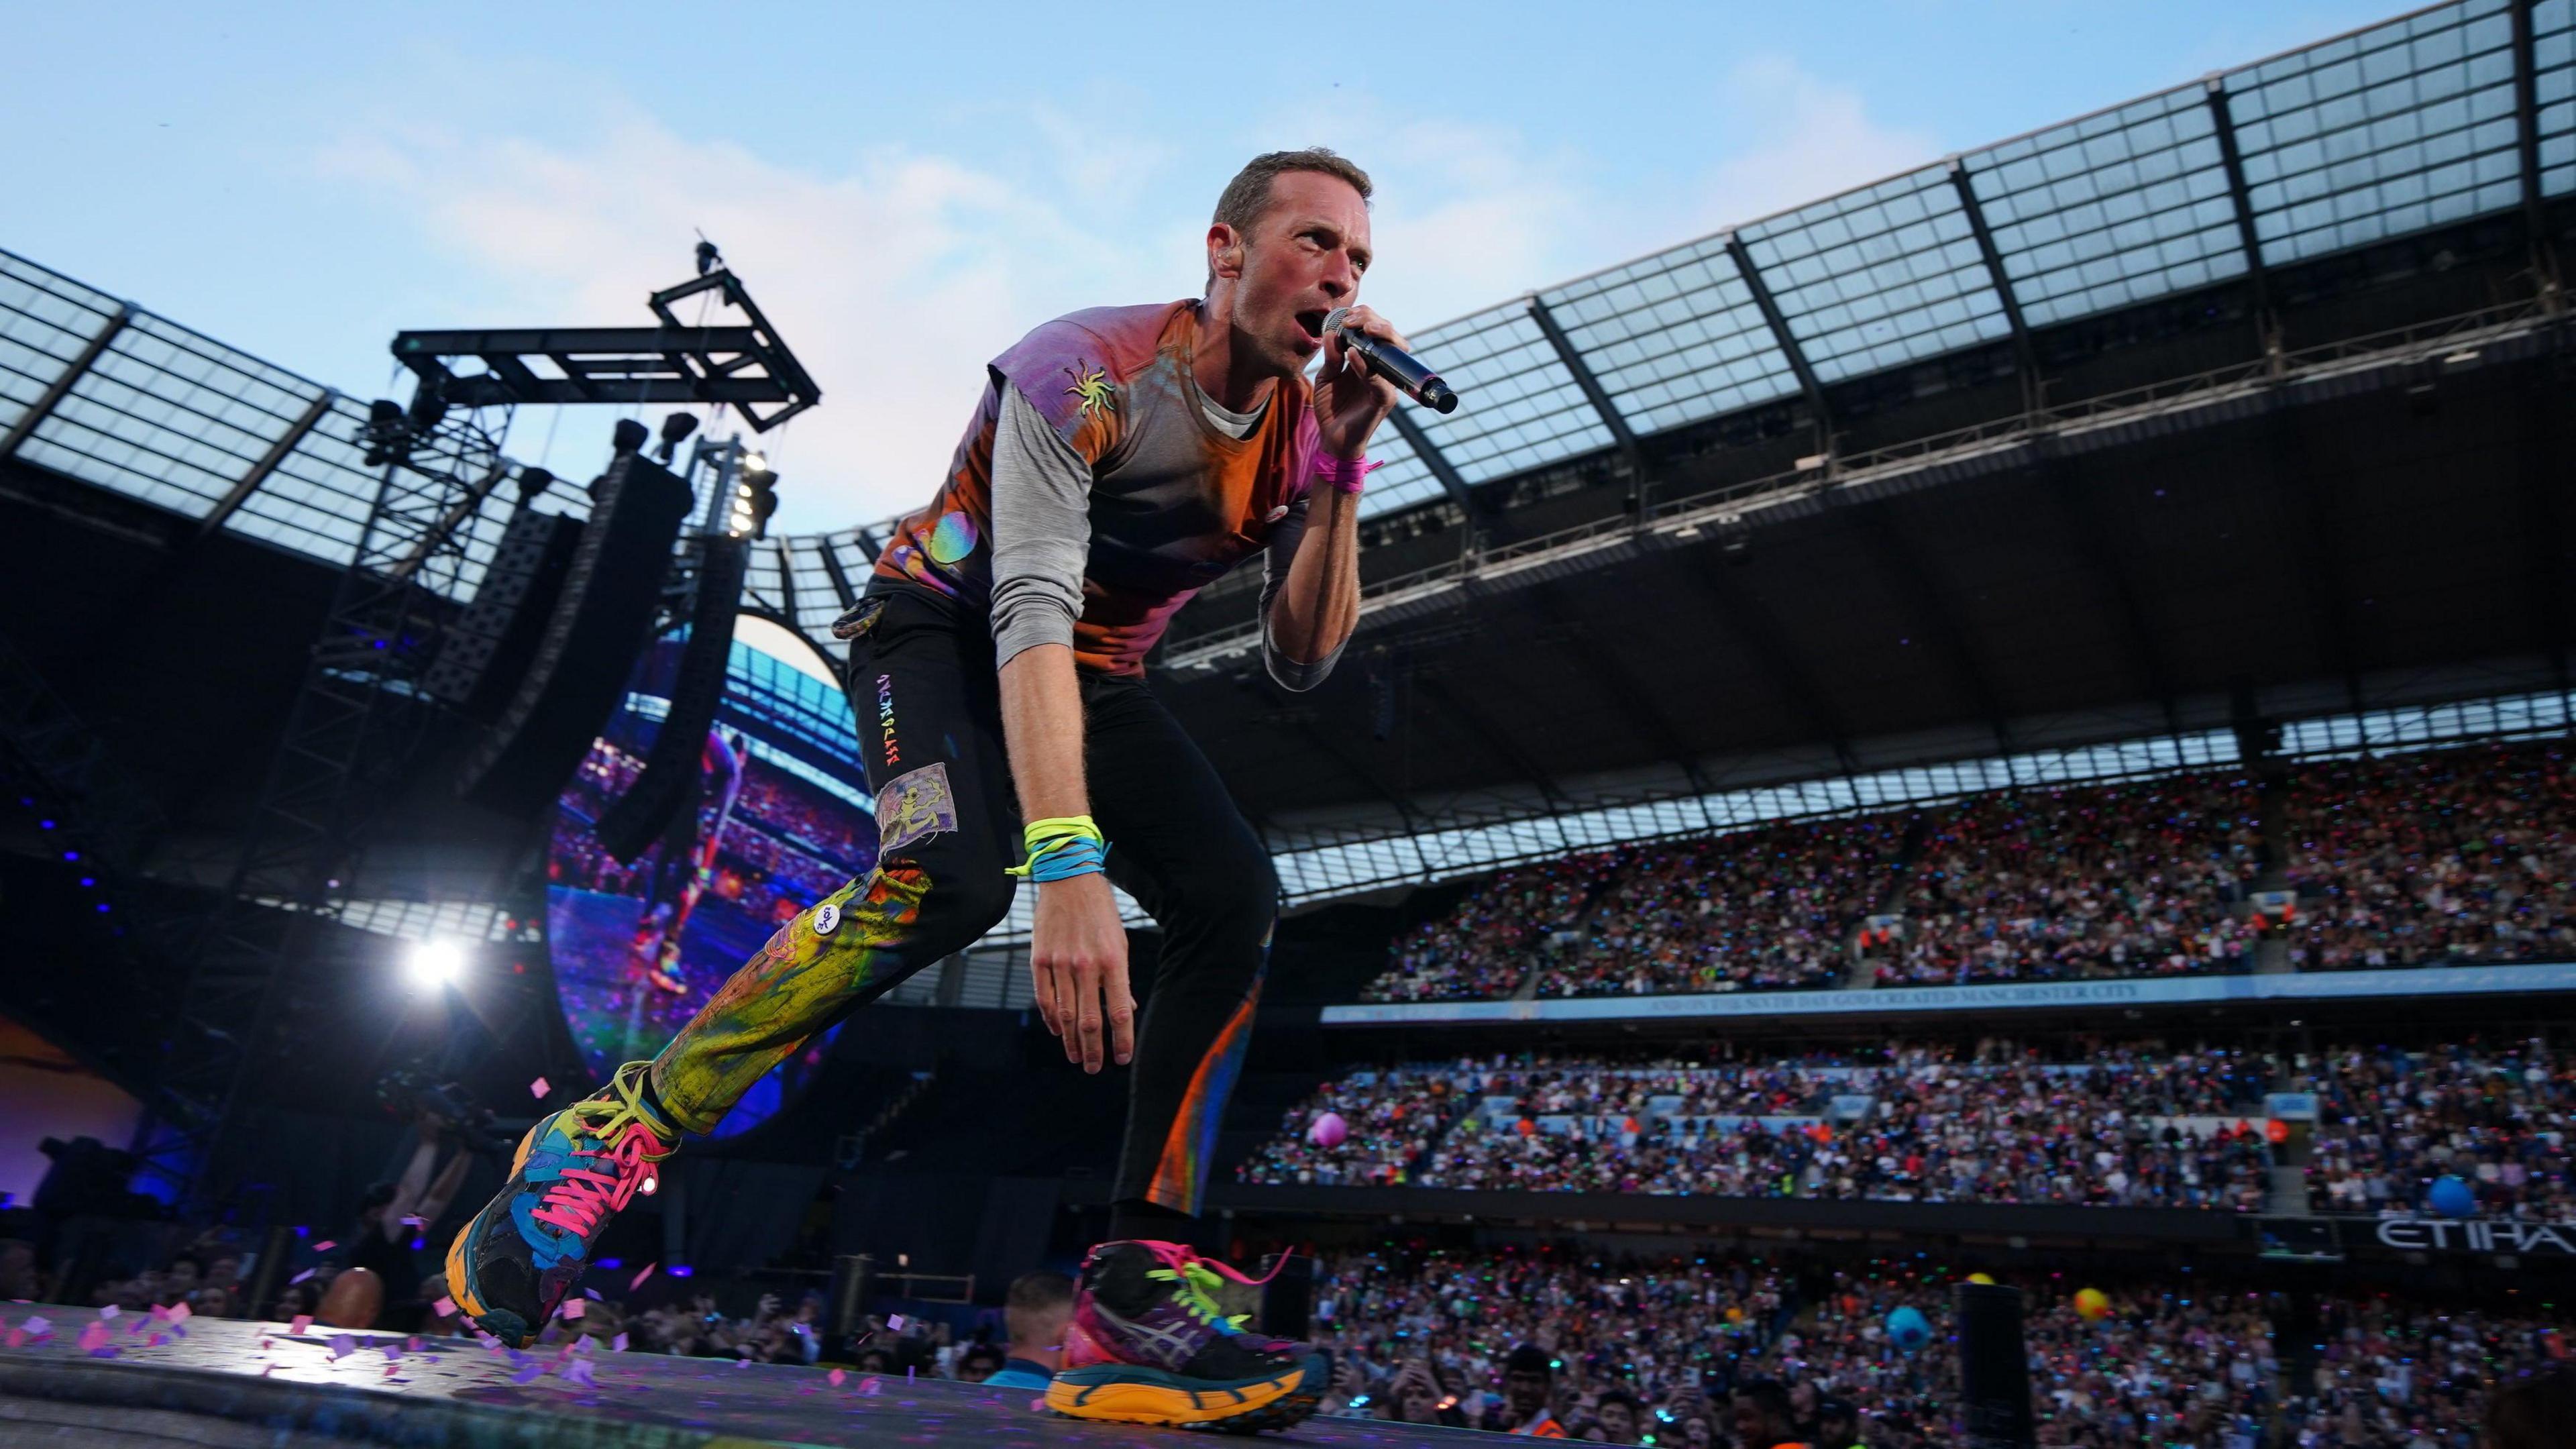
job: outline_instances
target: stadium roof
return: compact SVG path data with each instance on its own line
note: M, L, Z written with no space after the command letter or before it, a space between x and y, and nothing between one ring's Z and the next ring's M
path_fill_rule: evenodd
M2576 0L2457 0L1947 159L1417 332L1469 403L1450 416L1408 412L1404 435L1388 434L1364 509L1379 514L1927 357L2576 190ZM365 405L26 261L0 252L0 451L336 563L351 552L375 479L357 463ZM755 554L751 594L817 638L886 535L881 524L771 542Z

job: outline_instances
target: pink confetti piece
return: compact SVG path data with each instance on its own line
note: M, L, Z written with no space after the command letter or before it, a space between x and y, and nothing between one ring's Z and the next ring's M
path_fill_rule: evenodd
M265 1377L273 1373L276 1365L265 1365L261 1370L261 1376Z
M551 1090L549 1082L544 1077L540 1076L531 1081L530 1088L533 1097L540 1100L544 1099Z
M1043 1396L1031 1398L1029 1406L1032 1411L1039 1412L1045 1412L1048 1406Z
M906 1318L900 1314L895 1314L889 1317L888 1326L891 1331L901 1332L906 1326Z
M630 1293L640 1287L647 1279L651 1277L658 1267L658 1263L651 1263L634 1275L630 1282Z
M345 1357L356 1350L358 1346L354 1338L348 1334L334 1335L329 1341L333 1359L337 1360Z
M260 1341L260 1348L264 1351L273 1348L273 1340L267 1337L262 1337Z
M108 1341L108 1330L101 1324L94 1322L84 1328L78 1343L79 1348L85 1351L93 1351Z
M167 1333L154 1333L148 1341L148 1346L158 1348L166 1346L172 1341Z
M168 1317L170 1311L168 1307L156 1304L151 1306L149 1313L152 1320L157 1322L164 1320Z
M586 1300L578 1298L569 1298L561 1306L561 1315L565 1320L578 1321L583 1318L586 1310Z
M290 1325L290 1335L302 1336L311 1326L313 1319L311 1315L299 1314L292 1319Z
M16 1349L22 1346L27 1340L27 1336L23 1329L17 1328L11 1328L7 1333L5 1339L6 1348Z
M185 1302L170 1306L168 1317L174 1323L184 1323L194 1316L192 1309Z
M433 1311L437 1316L445 1317L454 1315L457 1310L454 1301L449 1297L442 1297L433 1304Z
M836 1367L827 1374L827 1381L834 1387L839 1387L846 1379L845 1371Z
M424 1351L425 1345L425 1339L415 1335L407 1338L405 1347L408 1351L416 1353Z
M863 1396L876 1396L881 1392L882 1384L878 1378L872 1376L863 1381L860 1391Z
M337 1245L336 1241L326 1239L313 1244L313 1250L319 1253L326 1253L334 1249Z
M383 1378L392 1379L399 1371L399 1364L389 1363L384 1367Z
M25 1332L32 1338L40 1339L51 1335L52 1329L50 1321L40 1316L31 1316L22 1325Z
M614 1337L611 1342L611 1350L623 1353L628 1349L629 1337L628 1333L621 1332Z

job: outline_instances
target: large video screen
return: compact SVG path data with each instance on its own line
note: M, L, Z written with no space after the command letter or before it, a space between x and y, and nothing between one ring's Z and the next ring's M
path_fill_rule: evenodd
M558 801L549 865L549 939L557 990L573 1035L600 1081L624 1061L651 1057L784 922L873 865L876 834L851 706L822 656L800 639L768 621L747 616L736 622L723 705L700 750L696 809L679 811L651 847L630 862L613 859L593 834L594 823L637 777L659 733L686 638L683 630L658 640L633 670L623 702ZM828 1037L812 1042L757 1084L716 1130L719 1137L746 1131L790 1102L821 1065Z

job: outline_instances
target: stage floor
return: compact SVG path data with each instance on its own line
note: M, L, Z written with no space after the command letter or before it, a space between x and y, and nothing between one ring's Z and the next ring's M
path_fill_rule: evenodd
M369 1442L447 1449L580 1445L580 1449L758 1449L762 1446L875 1446L985 1443L1036 1446L1175 1444L1177 1431L1074 1421L1036 1407L1034 1393L858 1373L758 1365L610 1351L569 1355L556 1348L515 1355L464 1339L409 1340L400 1335L198 1319L175 1324L135 1313L102 1320L95 1310L11 1304L0 1309L0 1445L105 1446L132 1449L153 1445L292 1446ZM1487 1440L1489 1435L1360 1421L1311 1421L1270 1441L1399 1449ZM48 1336L31 1335L29 1320L43 1319Z

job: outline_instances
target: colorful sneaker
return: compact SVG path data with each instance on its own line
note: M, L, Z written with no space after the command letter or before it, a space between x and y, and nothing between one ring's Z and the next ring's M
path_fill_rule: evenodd
M652 1194L658 1183L655 1165L676 1151L676 1133L642 1100L647 1061L623 1065L603 1090L535 1123L518 1148L509 1182L458 1234L444 1260L448 1286L458 1310L479 1328L515 1348L533 1340L577 1284L592 1246L612 1216L638 1193Z
M1127 1241L1102 1244L1085 1260L1077 1290L1074 1318L1066 1330L1063 1363L1045 1394L1047 1406L1069 1417L1244 1432L1287 1429L1311 1416L1330 1382L1329 1356L1317 1349L1247 1331L1218 1299L1251 1282L1168 1241Z

